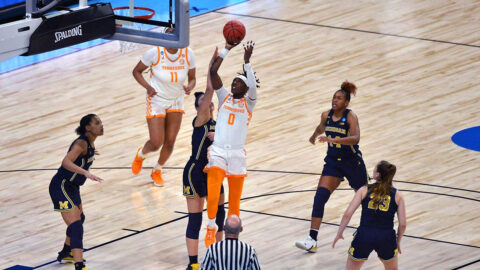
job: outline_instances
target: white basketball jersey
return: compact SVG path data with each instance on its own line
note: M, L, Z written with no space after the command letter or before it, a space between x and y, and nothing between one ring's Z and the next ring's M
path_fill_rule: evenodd
M232 94L227 94L225 98L219 107L215 131L214 145L226 149L244 149L249 123L251 119L252 115L247 106L246 98L238 99L233 99ZM226 91L226 89L216 90L219 91Z
M151 77L150 82L151 86L157 91L157 95L163 99L172 100L184 95L183 83L187 80L189 69L195 68L195 61L193 53L190 48L179 49L176 54L169 54L166 49L162 47L154 47L148 51L143 55L141 60L145 65L150 66Z

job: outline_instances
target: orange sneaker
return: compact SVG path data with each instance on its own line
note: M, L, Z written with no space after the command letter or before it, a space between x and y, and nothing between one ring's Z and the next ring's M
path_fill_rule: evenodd
M138 153L143 149L143 146L141 146L137 151L136 155L133 162L132 163L132 167L131 165L132 172L134 175L138 175L142 168L142 165L144 158L139 157Z
M155 186L160 187L162 187L164 185L164 181L162 177L161 170L159 169L157 170L153 170L151 174L151 177L153 181Z
M214 243L215 243L215 237L217 229L218 228L211 228L207 226L207 232L205 238L205 245L207 248Z

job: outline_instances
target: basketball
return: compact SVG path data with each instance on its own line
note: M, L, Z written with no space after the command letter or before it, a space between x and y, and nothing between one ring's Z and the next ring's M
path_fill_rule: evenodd
M232 21L227 22L224 27L223 30L223 34L227 43L232 44L237 44L241 42L245 36L246 32L245 26L239 21L235 20L230 20Z

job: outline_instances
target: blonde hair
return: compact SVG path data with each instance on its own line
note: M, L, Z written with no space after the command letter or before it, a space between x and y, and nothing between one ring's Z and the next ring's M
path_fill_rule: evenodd
M393 178L396 172L396 166L387 161L383 160L378 163L377 167L377 171L380 175L380 179L378 179L376 183L373 184L368 187L368 191L373 193L374 197L373 198L374 202L377 204L381 203L386 195L390 194L392 190L393 186L392 184Z

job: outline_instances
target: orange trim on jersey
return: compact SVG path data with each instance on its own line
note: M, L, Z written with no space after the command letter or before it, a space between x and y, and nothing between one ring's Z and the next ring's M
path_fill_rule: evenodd
M231 94L227 94L225 98L222 102L220 106L218 108L218 112L220 109L229 97L230 95Z
M189 47L185 48L185 51L186 61L189 67L190 65L188 57L188 48Z
M160 57L161 59L160 54L160 48L161 47L157 46L157 62L152 65L153 66L159 65L158 64L160 61ZM152 72L153 74L153 71Z
M148 119L152 119L156 117L159 118L166 118L166 115L162 114L158 114L154 115L147 115L146 118Z
M246 99L244 99L244 104L247 111L251 119L252 113L248 108L248 105L246 101Z
M204 167L203 172L208 173L208 170L213 168L223 171L226 175L226 171L222 168L217 166L212 166L210 167Z
M146 107L147 111L147 116L151 115L152 113L151 98L152 97L148 96L146 97L147 109Z
M181 58L182 53L183 49L180 49L179 55L178 55L177 59L176 59L173 61L170 59L165 48L163 48L165 54L167 59L171 62L174 63Z
M184 110L178 109L170 109L166 110L166 114L167 113L177 112L184 113Z
M227 179L229 177L246 177L249 175L245 174L239 175L234 175L226 174Z

